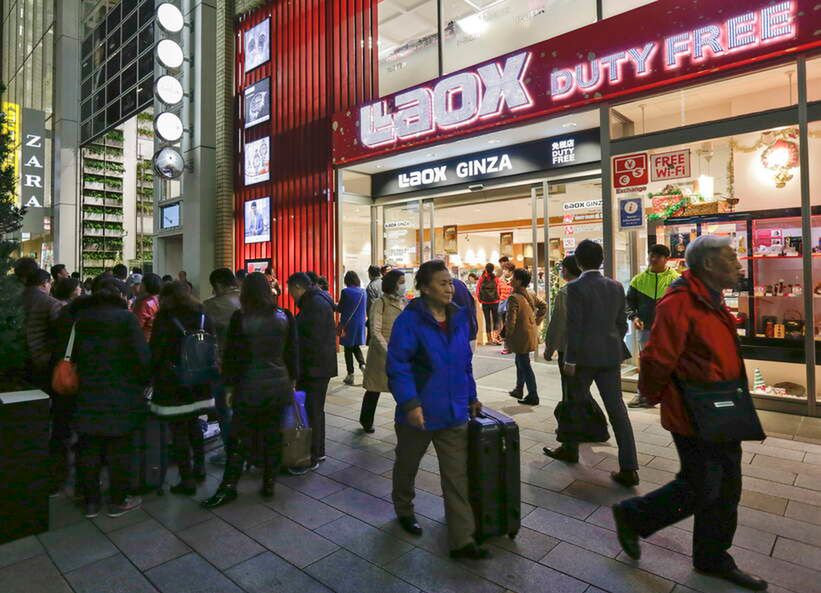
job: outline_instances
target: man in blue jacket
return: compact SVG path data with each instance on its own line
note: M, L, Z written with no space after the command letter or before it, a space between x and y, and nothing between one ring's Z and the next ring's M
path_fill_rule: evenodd
M396 459L393 471L393 501L400 524L409 533L419 535L423 532L415 517L413 503L415 478L422 458L432 441L437 452L441 473L451 558L486 559L490 553L476 545L473 537L475 525L468 493L467 459L468 443L467 422L481 409L472 372L471 329L466 309L453 304L454 283L443 261L428 261L421 266L416 275L416 287L423 295L411 301L395 321L389 343L386 368L391 391L397 403L395 428L397 435Z

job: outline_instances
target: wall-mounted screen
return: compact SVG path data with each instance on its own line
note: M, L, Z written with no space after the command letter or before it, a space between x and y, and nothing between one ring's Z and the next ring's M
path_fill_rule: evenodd
M244 240L246 244L265 242L270 241L270 197L263 197L245 202L244 207Z
M160 225L161 229L165 230L177 228L181 226L181 205L179 202L161 208L161 223Z
M267 268L271 263L270 259L261 258L263 259L251 259L245 260L245 265L247 273L251 274L255 272L264 273Z
M244 170L245 185L250 185L269 180L270 178L270 138L266 137L255 141L245 143Z
M244 33L244 70L246 73L267 62L270 58L270 19L266 19L260 23Z
M247 87L244 91L244 113L245 121L244 126L246 129L258 124L269 120L271 112L270 86L271 82L269 77L251 86Z

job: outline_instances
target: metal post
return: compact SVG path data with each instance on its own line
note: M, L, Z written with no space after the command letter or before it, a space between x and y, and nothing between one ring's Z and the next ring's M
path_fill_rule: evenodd
M550 273L549 234L549 183L546 178L542 183L543 205L543 230L544 252L544 268L545 290L545 298L548 308L548 317L551 310L550 293Z
M538 229L537 225L538 211L537 203L538 197L537 190L537 186L531 186L531 220L532 242L533 255L532 260L532 282L535 282L534 290L538 295L538 264L539 260L538 255Z
M604 266L604 275L613 278L615 269L615 252L613 222L613 209L610 131L610 115L609 108L606 104L600 108L601 155L602 199L603 244L605 257Z

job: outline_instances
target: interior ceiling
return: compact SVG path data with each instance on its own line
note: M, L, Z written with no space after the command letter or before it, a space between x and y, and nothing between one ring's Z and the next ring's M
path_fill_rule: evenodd
M406 152L370 162L352 165L347 170L367 174L373 174L445 159L494 149L517 144L598 127L599 121L598 111L589 111L576 114L563 116L527 125L497 131L482 135Z

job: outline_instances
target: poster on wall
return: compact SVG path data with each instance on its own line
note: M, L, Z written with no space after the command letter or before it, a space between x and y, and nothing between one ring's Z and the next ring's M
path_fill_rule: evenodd
M655 154L650 156L651 181L664 181L683 178L689 178L691 175L691 166L690 149L679 150Z
M444 246L444 252L448 254L458 254L458 249L457 226L455 225L443 226Z
M257 243L270 241L270 197L264 197L245 202L244 207L244 242L247 244Z
M266 137L255 141L245 143L244 173L245 185L250 185L269 180L270 178L270 138Z
M271 112L270 87L271 82L269 77L243 90L244 92L244 105L245 121L244 126L246 129L269 120Z
M270 19L266 19L244 33L244 71L247 73L270 60Z
M266 258L261 259L249 259L245 261L245 266L246 272L250 274L255 272L264 273L267 268L271 263L271 260Z
M513 257L514 255L513 245L514 241L514 234L511 232L504 233L500 233L500 253L502 256Z

